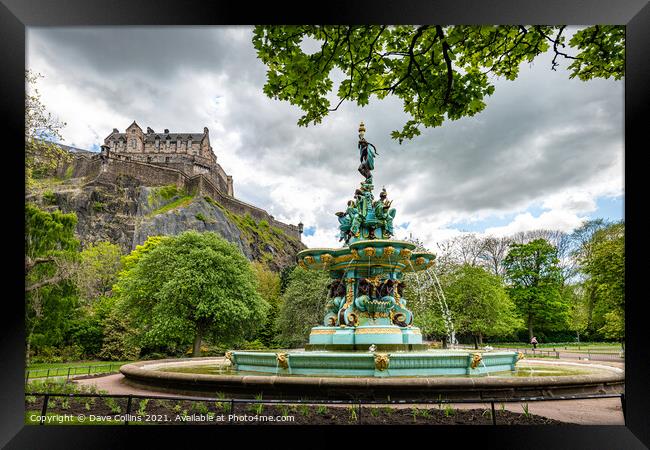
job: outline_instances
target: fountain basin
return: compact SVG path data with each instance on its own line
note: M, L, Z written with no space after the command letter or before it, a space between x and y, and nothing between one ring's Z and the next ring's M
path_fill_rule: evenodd
M180 394L214 396L218 392L243 398L252 398L260 394L265 398L299 398L322 399L351 398L384 400L388 397L393 400L444 399L494 399L533 396L550 398L563 395L582 394L619 393L624 392L624 371L618 368L589 363L523 360L519 364L541 369L546 366L581 369L582 373L578 375L548 376L502 376L498 373L487 376L471 376L467 375L419 377L349 377L282 375L233 371L229 369L217 374L168 372L164 369L197 366L209 364L217 368L229 368L229 363L222 357L195 358L142 361L125 365L120 368L125 383L139 388L170 392Z
M227 353L227 357L237 371L258 372L280 375L362 376L369 377L403 377L465 375L484 375L494 372L514 370L516 362L521 358L517 352L492 352L483 354L458 351L395 352L391 353L371 352L332 352L328 351L290 352L284 353L236 351Z

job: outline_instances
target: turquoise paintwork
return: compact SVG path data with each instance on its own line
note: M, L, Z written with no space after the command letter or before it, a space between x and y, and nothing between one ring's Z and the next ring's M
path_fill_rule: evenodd
M432 266L436 256L427 252L415 252L416 245L411 242L391 239L396 211L387 199L387 191L383 189L378 200L374 200L372 178L376 149L363 138L365 128L362 123L359 130L360 171L365 179L348 202L345 211L337 213L339 222L340 238L345 243L343 248L312 248L297 253L297 263L304 268L314 270L328 270L331 280L328 298L324 300L326 312L321 326L313 327L309 337L310 346L334 346L338 350L351 350L346 352L325 351L297 352L282 355L282 364L278 364L275 353L233 352L231 361L240 370L283 374L373 376L481 375L493 371L513 370L518 356L515 352L490 353L477 365L473 354L465 352L402 352L376 354L350 351L369 348L374 345L389 349L415 349L422 346L422 334L413 324L413 315L403 294L403 273L424 270ZM388 358L387 366L382 365L382 358Z
M236 369L242 371L251 371L281 375L346 376L388 377L403 376L415 376L486 375L490 373L514 370L518 357L516 353L506 352L483 353L481 362L474 368L472 368L474 353L455 351L398 352L383 354L388 357L387 366L379 369L375 359L379 354L368 352L347 353L341 352L291 352L284 354L286 358L286 368L281 365L276 353L234 351L231 356L231 360Z

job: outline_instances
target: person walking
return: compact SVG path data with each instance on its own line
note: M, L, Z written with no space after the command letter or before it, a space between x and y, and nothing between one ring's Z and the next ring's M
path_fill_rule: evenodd
M533 347L533 349L536 349L536 347L538 343L538 342L535 336L533 336L530 342Z

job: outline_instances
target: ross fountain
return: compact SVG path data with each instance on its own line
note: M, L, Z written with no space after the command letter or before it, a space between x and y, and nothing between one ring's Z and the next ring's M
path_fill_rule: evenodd
M312 328L305 350L268 352L230 351L222 358L201 358L142 361L124 365L119 369L128 383L142 388L169 389L173 392L198 391L209 395L217 391L246 396L263 393L264 397L301 398L308 396L315 398L435 398L443 395L447 398L481 399L492 396L550 396L590 392L622 392L624 380L623 369L561 361L518 361L524 354L510 351L429 350L425 344L404 296L403 273L423 271L434 266L435 254L415 251L414 243L392 239L395 213L385 189L374 200L372 172L377 149L364 138L365 128L362 123L359 129L360 171L364 178L344 212L337 212L342 248L315 248L304 250L297 255L298 264L309 270L327 270L331 276L322 324ZM439 281L431 269L428 280L434 287L452 345L455 340L453 324Z
M435 255L427 252L415 252L416 245L411 242L393 239L393 221L396 213L384 187L375 201L372 171L377 153L376 148L365 139L365 125L360 123L358 148L360 157L359 171L364 177L344 212L336 212L339 223L339 240L345 242L342 248L314 248L301 251L297 254L298 265L308 270L328 270L331 280L322 325L313 327L304 352L290 352L278 354L265 352L229 352L230 360L237 370L271 372L288 373L310 375L413 376L474 374L479 375L495 371L514 370L518 357L517 352L491 352L488 356L462 351L429 351L418 327L413 325L413 314L407 307L407 301L403 296L405 284L403 273L424 271L435 263ZM437 293L452 344L456 337L443 293ZM441 291L438 280L431 277L431 282ZM276 364L280 357L285 363Z

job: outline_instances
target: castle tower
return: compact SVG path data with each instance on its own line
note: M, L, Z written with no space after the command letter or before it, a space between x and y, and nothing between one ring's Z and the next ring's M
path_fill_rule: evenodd
M125 138L126 140L126 146L125 151L128 153L144 153L144 135L143 131L138 124L134 121L126 130Z

